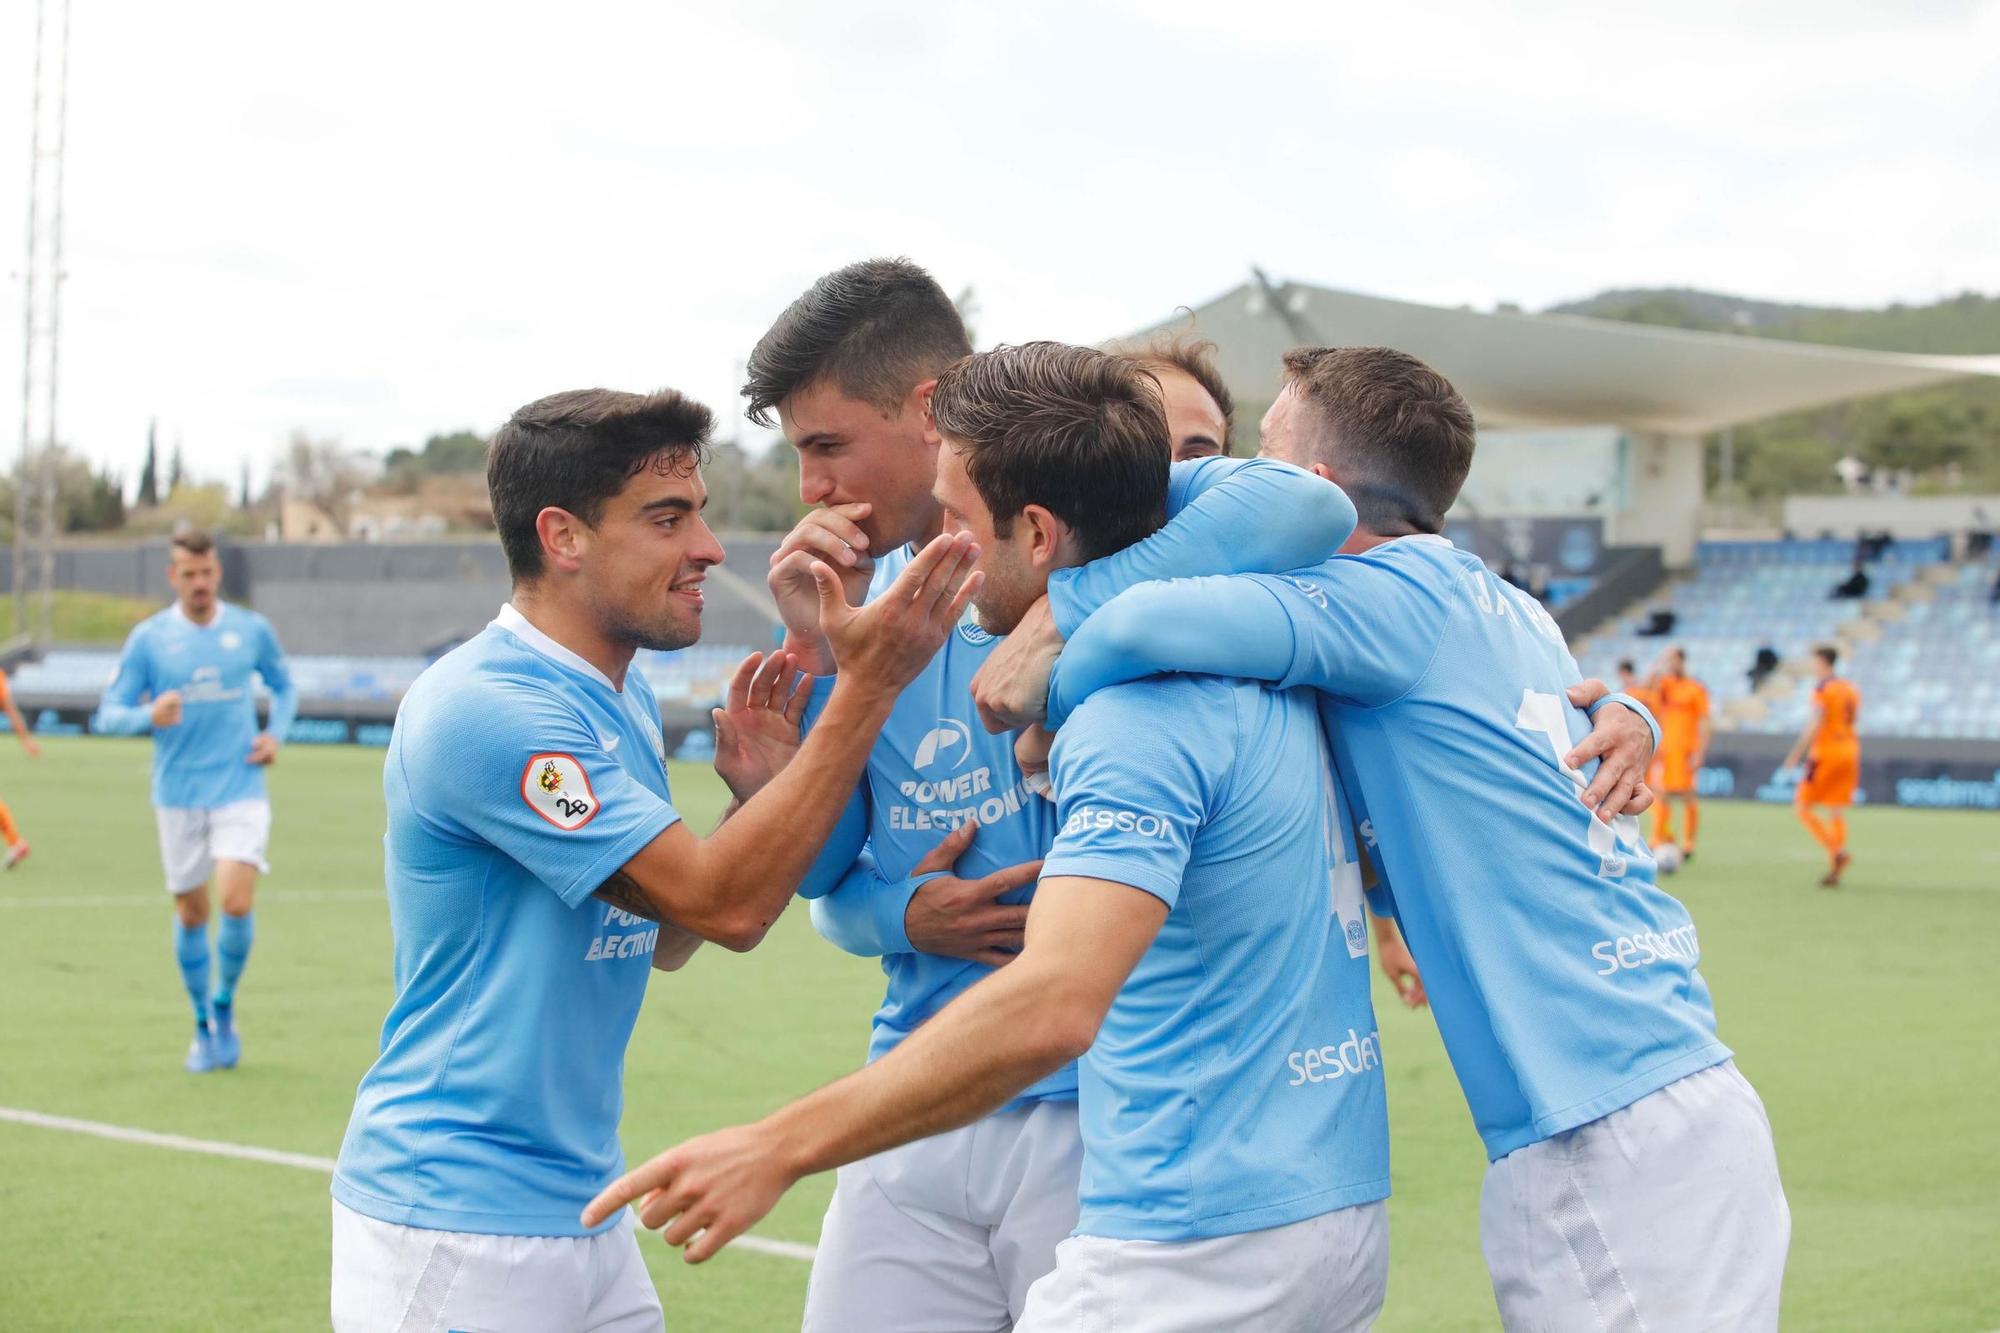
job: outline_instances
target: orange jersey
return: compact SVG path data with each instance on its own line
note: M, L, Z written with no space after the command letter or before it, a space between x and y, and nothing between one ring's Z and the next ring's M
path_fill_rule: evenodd
M0 669L0 706L4 706L10 698L10 688L7 674L4 669Z
M1860 703L1859 690L1848 680L1833 676L1816 687L1816 697L1820 710L1820 716L1811 744L1811 753L1816 756L1829 752L1849 750L1857 747L1856 725Z
M1656 716L1662 728L1661 751L1668 754L1691 755L1698 742L1701 722L1709 716L1710 704L1708 692L1700 682L1685 676L1661 677L1656 692L1657 701Z

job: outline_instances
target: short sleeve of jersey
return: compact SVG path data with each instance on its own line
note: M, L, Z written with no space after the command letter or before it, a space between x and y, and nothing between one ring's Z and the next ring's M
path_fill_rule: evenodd
M1406 693L1428 670L1444 631L1449 604L1431 584L1437 572L1424 562L1386 553L1336 558L1314 568L1289 574L1249 576L1283 604L1294 631L1293 668L1279 684L1285 687L1310 686L1369 708L1388 703Z
M432 825L494 846L549 886L568 906L575 907L680 816L666 800L630 775L605 747L585 719L556 696L523 683L496 683L459 696L404 742L402 753L404 776L415 813Z
M1058 804L1058 833L1044 862L1042 876L1083 876L1124 884L1155 895L1172 908L1178 899L1196 833L1209 818L1236 752L1236 713L1229 686L1212 680L1172 677L1130 682L1097 692L1073 713L1051 753L1051 776Z

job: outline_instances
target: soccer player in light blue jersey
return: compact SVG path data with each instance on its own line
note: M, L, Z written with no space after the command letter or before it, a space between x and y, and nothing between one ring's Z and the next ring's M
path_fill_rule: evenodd
M1380 1306L1386 1269L1387 1122L1368 983L1359 873L1311 700L1225 679L1141 684L1098 702L1062 737L1053 760L1058 829L1030 909L1021 954L959 995L865 1070L754 1125L692 1141L631 1174L592 1205L590 1221L642 1194L641 1219L702 1260L769 1208L794 1179L985 1119L1077 1058L1083 1158L1078 1226L1019 1314L988 1327L1076 1329L1128 1328L1364 1328ZM1166 422L1151 378L1121 357L1043 342L972 356L941 374L930 403L942 440L935 491L949 527L982 536L980 623L1006 633L1042 595L1050 572L1127 550L1163 524L1169 491ZM987 1187L962 1175L930 1185L938 1193Z
M296 714L298 700L282 650L265 617L219 600L221 565L209 535L189 530L172 537L168 575L177 600L133 629L91 725L100 733L154 736L152 794L167 889L175 905L174 954L195 1015L195 1031L183 1064L190 1073L235 1068L242 1054L233 1001L254 940L254 892L259 874L268 872L267 849L272 816L265 777ZM215 944L214 991L210 992L209 879L216 881L221 910ZM268 722L260 728L252 678L261 678L271 697Z
M651 969L678 967L700 939L749 950L782 910L843 806L896 695L935 652L980 584L969 539L941 536L913 560L891 593L860 611L846 607L831 569L818 570L828 642L840 670L821 728L798 743L804 690L791 688L789 658L748 659L718 720L717 768L738 800L724 824L705 840L688 829L671 803L656 699L631 662L637 649L682 649L700 638L705 575L724 555L700 514L706 495L698 467L712 425L708 410L669 390L647 395L585 389L524 406L494 437L487 477L514 591L492 626L429 668L405 697L384 766L387 889L395 944L395 992L376 1061L361 1080L333 1179L332 1316L335 1329L659 1330L663 1313L626 1218L580 1224L581 1207L619 1172L623 1057Z
M821 933L847 951L880 958L887 982L867 1051L879 1059L1019 947L1034 876L1056 833L1056 808L1024 787L1010 737L989 736L974 712L970 684L1000 640L969 619L897 701L848 812L802 887ZM878 596L944 520L933 494L939 438L925 411L937 375L971 350L957 312L934 279L909 262L873 260L827 274L781 316L750 356L746 392L754 417L776 416L799 455L802 500L817 505L774 554L770 585L788 627L787 649L804 661L821 662L817 596L804 567L817 555L852 570L855 600ZM843 1168L822 1229L805 1311L806 1328L943 1333L1005 1326L1021 1315L1029 1286L1054 1266L1056 1245L1075 1228L1079 1163L1075 1067L1065 1064L982 1121ZM1212 458L1174 466L1168 485L1169 527L1104 560L1112 582L1294 565L1330 556L1353 521L1339 491L1280 463ZM1209 366L1194 357L1146 365L1160 386L1176 454L1213 455L1227 436L1227 416L1194 375Z
M1225 673L1318 690L1343 780L1360 805L1387 877L1383 905L1400 919L1491 1162L1482 1198L1482 1239L1503 1321L1510 1328L1775 1329L1790 1223L1765 1110L1718 1037L1695 928L1685 908L1660 889L1635 819L1592 817L1602 797L1607 817L1642 781L1632 768L1590 779L1577 766L1585 716L1564 697L1579 675L1559 630L1541 606L1437 534L1471 463L1472 414L1445 379L1409 355L1378 348L1299 348L1286 356L1287 384L1264 421L1263 451L1336 480L1356 502L1362 524L1337 558L1283 577L1205 579L1133 589L1089 616L1091 572L1052 592L1057 622L1073 629L1049 695L1052 725L1077 701L1159 671Z

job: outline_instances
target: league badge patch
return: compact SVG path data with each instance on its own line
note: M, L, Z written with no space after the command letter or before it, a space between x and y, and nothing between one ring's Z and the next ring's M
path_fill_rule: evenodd
M584 770L571 755L563 753L543 753L531 757L524 770L521 782L522 796L529 806L550 823L566 831L580 829L597 814L599 806Z

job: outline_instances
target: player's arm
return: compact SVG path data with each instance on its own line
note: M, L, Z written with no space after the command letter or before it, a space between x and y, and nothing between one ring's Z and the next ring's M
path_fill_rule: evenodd
M898 692L922 669L955 626L981 577L972 571L977 549L963 535L936 538L881 598L858 610L846 604L835 571L821 564L814 569L822 600L821 622L843 669L815 728L783 769L707 839L698 838L678 821L663 831L600 885L596 896L627 912L672 922L733 950L753 948L785 906L842 814Z
M1077 705L1100 689L1159 673L1221 675L1316 688L1341 696L1393 697L1417 678L1434 647L1436 631L1398 613L1416 608L1380 605L1364 618L1351 609L1357 591L1344 588L1331 563L1295 577L1213 577L1140 585L1121 593L1085 621L1065 647L1050 684L1049 724L1059 728Z
M1422 1008L1427 1004L1427 997L1417 965L1393 917L1376 914L1371 907L1369 913L1372 920L1376 954L1379 966L1406 1007L1413 1009Z
M1082 877L1060 876L1042 882L1028 916L1026 944L1018 960L967 990L885 1057L755 1123L699 1137L657 1156L608 1187L583 1212L584 1225L592 1227L636 1199L646 1228L664 1228L668 1244L687 1245L686 1260L700 1263L762 1218L796 1180L977 1120L1087 1050L1124 981L1155 938L1169 910L1163 900L1135 887Z
M1822 703L1815 697L1809 708L1807 721L1781 767L1787 769L1797 768L1805 757L1823 722L1824 711Z
M262 642L256 669L271 694L270 710L266 725L253 742L249 759L251 763L268 764L274 760L278 750L288 735L299 709L299 693L274 632L266 622L262 627Z
M0 701L14 733L29 757L39 757L40 749L31 733L27 722L16 702L11 688L5 680L4 675L0 675Z
M1331 557L1352 533L1357 520L1355 508L1341 488L1313 474L1269 458L1233 459L1216 457L1173 464L1169 491L1169 522L1143 540L1113 554L1051 575L1048 594L1056 630L1067 639L1084 620L1120 592L1144 582L1239 573L1277 573L1316 565Z
M958 877L955 865L979 832L977 821L968 821L949 833L900 880L882 874L871 852L864 852L834 891L811 902L812 921L821 935L848 953L869 957L915 952L965 959L997 967L1011 961L1021 947L1028 906L998 901L1003 894L1034 882L1042 866L1039 860L1012 866L974 880Z
M141 702L152 689L150 658L141 628L134 628L123 646L113 680L104 692L91 722L92 731L102 734L143 735L154 727L156 715L170 694L178 705L178 694L171 691L155 699L151 705Z
M1047 594L996 647L973 680L974 701L989 732L1016 730L1045 719L1048 675L1065 641L1089 616L1122 591L1146 582L1240 573L1276 573L1317 564L1332 556L1352 533L1357 514L1342 489L1314 475L1274 460L1210 458L1174 464L1170 475L1168 523L1142 541L1113 554L1052 575Z

